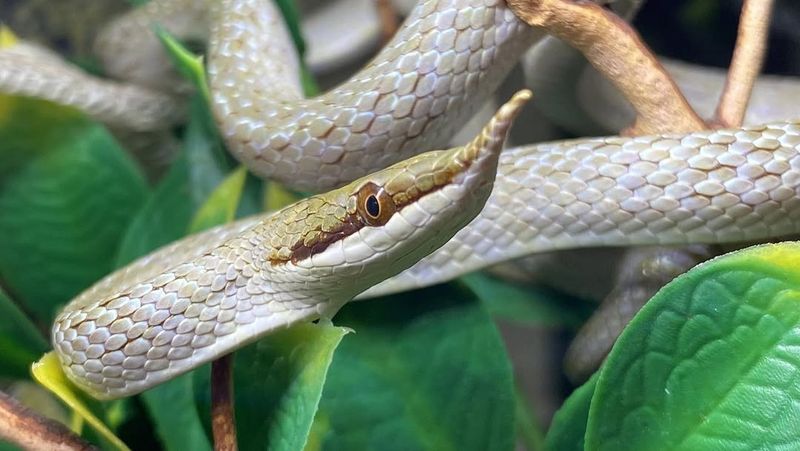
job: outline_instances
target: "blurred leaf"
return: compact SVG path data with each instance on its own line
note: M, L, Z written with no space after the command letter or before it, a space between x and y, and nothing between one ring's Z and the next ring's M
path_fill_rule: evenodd
M0 451L21 451L22 449L2 439L0 439Z
M543 449L544 435L532 410L524 393L518 387L515 391L515 420L518 437L519 442L523 444L528 451L537 451Z
M221 149L216 133L206 127L207 106L196 96L190 108L190 120L185 134L184 147L167 174L158 185L143 207L134 218L123 239L117 259L117 265L121 266L148 252L184 236L195 213L225 176L230 169L229 165L220 161L215 155L217 149Z
M47 342L36 328L8 297L4 292L0 289L0 377L23 378L28 377L30 365L49 348Z
M192 83L200 92L203 100L207 105L210 101L210 95L203 62L203 57L194 54L187 49L175 38L169 32L158 26L156 30L156 35L164 46L174 65L181 75Z
M103 127L92 122L73 110L44 101L18 97L0 96L0 228L0 274L10 294L43 325L49 323L58 307L112 269L115 249L129 221L142 204L147 192L144 178L135 165Z
M344 340L337 350L326 384L316 421L323 425L314 428L315 434L324 434L310 438L312 443L322 443L323 449L396 450L432 449L441 450L511 450L514 445L514 388L510 363L503 343L488 313L470 292L452 285L445 285L380 299L348 304L335 319L337 323L353 328L357 332Z
M304 62L301 66L301 83L305 97L314 97L320 94L321 90L316 80L311 72Z
M236 352L234 371L235 406L238 439L241 449L299 450L306 444L334 351L348 330L340 327L305 323L272 334ZM198 373L195 379L199 397L205 398L201 411L210 411L210 400L207 395L210 390L208 373Z
M213 191L204 205L200 207L193 219L189 228L190 233L195 233L219 225L229 222L234 220L237 209L245 183L247 172L246 167L241 166L223 180L217 188Z
M32 365L31 371L35 379L42 385L51 391L92 426L96 431L116 449L121 450L130 450L97 416L92 413L88 406L84 403L76 392L74 387L68 380L55 353L51 351L46 354L37 362Z
M591 406L586 437L587 449L687 450L710 449L800 449L800 279L800 243L788 242L775 245L758 246L723 256L696 267L667 285L653 297L626 327L603 366Z
M555 413L552 423L545 440L545 451L584 451L585 435L590 406L597 382L600 373L595 373L586 383L576 389L567 399L559 410Z
M482 273L473 273L460 278L478 297L484 304L492 316L505 320L529 325L560 326L579 327L588 317L591 313L590 307L581 301L545 288L507 281Z
M294 0L276 0L277 3L282 13L293 40L298 53L302 57L305 53L306 47L302 34L300 23L300 15Z
M180 451L184 450L201 451L213 449L201 421L194 395L193 372L178 377L144 392L141 396L156 427L157 434L166 450ZM205 371L206 367L201 370Z
M0 25L0 49L10 47L18 42L18 40L14 33L7 27L1 24Z
M274 181L268 181L265 185L264 207L264 211L277 211L303 198L301 195L285 187L279 183Z

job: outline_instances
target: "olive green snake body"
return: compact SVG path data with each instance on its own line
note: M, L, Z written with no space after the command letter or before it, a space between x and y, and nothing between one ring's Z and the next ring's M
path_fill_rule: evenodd
M174 243L106 277L69 304L56 320L51 338L69 378L98 398L129 396L191 369L283 326L331 315L354 296L369 297L445 281L494 263L536 252L585 246L730 242L784 236L800 229L800 122L785 121L754 127L669 136L595 138L511 148L497 156L502 137L523 96L512 101L473 143L446 153L424 154L382 169L415 154L443 146L455 129L491 94L524 50L542 34L519 21L501 0L423 0L413 11L401 31L367 67L344 84L316 99L303 99L297 75L299 64L281 17L269 0L226 0L213 7L208 21L211 31L208 67L215 116L231 152L254 172L312 192L349 184L274 213L244 220ZM150 4L117 24L124 29L180 15L179 0ZM107 44L123 39L108 30ZM497 178L489 195L494 165L497 161ZM118 67L136 67L139 62L121 62Z

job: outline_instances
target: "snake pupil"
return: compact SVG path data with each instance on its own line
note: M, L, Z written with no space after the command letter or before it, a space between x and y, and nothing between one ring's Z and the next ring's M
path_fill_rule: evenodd
M370 195L366 201L366 210L369 215L375 218L379 216L380 212L380 206L378 200L375 195Z

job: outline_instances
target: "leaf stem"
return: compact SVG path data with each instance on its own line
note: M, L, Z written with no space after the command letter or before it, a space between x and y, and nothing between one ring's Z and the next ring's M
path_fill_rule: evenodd
M231 353L212 362L211 373L211 417L215 451L238 451L234 411L233 386L233 354Z

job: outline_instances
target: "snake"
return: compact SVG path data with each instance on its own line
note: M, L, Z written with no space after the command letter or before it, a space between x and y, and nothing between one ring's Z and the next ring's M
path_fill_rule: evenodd
M588 138L500 149L506 129L528 94L521 93L501 108L479 136L466 146L430 153L424 151L443 147L450 135L492 93L523 52L544 35L520 21L501 0L420 0L398 33L366 67L343 84L316 98L304 99L297 76L300 64L281 16L270 0L233 0L180 6L186 0L151 2L121 19L103 35L106 43L133 46L136 27L147 28L155 19L167 24L187 13L209 26L208 73L215 119L231 152L253 172L317 194L279 211L241 220L168 245L107 276L69 303L54 320L51 340L68 378L92 395L104 400L136 394L295 322L331 317L344 303L443 282L494 263L537 252L581 247L736 242L785 236L800 229L800 122L784 120L756 126L673 135ZM131 58L116 67L140 67L142 62ZM123 60L136 55L116 51Z

